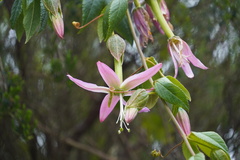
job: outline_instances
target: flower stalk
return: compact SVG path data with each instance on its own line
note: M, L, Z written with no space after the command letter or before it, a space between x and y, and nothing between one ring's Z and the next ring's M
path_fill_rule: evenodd
M140 0L134 0L134 5L135 3L136 8L139 7L141 7L141 5L139 1Z
M180 133L181 136L185 142L187 147L192 155L193 157L195 154L187 138L187 137L181 127L178 123L172 112L164 100L161 101L164 103L164 107L178 129ZM127 9L127 15L129 24L134 40L136 44L137 49L141 58L142 63L145 69L147 70L148 68L146 61L146 59L141 49L141 47L135 32L131 18L129 11ZM163 20L166 24L167 25L163 27L161 23L160 23L162 27L166 34L169 38L174 36L173 32L172 31L169 27L164 17L162 15L162 18ZM157 1L153 0L149 0L157 3L153 3L154 5L159 7ZM153 80L151 77L149 80L152 86L154 86L153 84ZM159 10L161 15L161 11L159 8L156 10ZM167 29L167 33L166 31Z
M174 36L174 34L169 26L169 25L164 17L158 2L156 1L158 0L147 0L148 3L152 9L153 12L156 18L160 24L163 30L169 39L170 38Z

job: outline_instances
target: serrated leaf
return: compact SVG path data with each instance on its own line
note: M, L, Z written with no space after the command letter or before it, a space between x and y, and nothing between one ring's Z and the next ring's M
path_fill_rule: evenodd
M102 10L104 9L108 2L108 0L83 0L82 3L82 25L85 25L86 24L101 14Z
M230 160L230 157L228 153L228 149L225 143L221 137L216 133L211 131L207 132L191 132L190 136L189 134L189 138L192 142L193 140L205 154L210 157L212 152L212 151L220 149L224 151L228 156L229 160Z
M127 18L127 16L125 15L122 20L116 27L116 29L115 29L118 34L132 45L133 43L133 38L129 24Z
M15 0L12 7L11 11L11 15L10 19L11 27L15 28L16 27L16 23L19 18L19 17L22 12L22 0Z
M40 3L40 26L39 31L40 33L43 29L44 31L45 26L46 28L47 23L49 16L48 18L48 13L42 1Z
M38 26L39 28L40 20L40 0L35 0L28 8L26 11L26 15L25 15L23 20L23 24L26 34L26 39L25 43L27 43L32 36L36 33Z
M175 78L171 76L166 76L171 82L179 87L183 92L189 101L191 101L191 97L189 91Z
M116 27L120 22L123 18L126 13L126 12L128 5L128 1L126 0L112 0L112 2L108 4L108 5L104 14L103 19L103 29L104 39L107 40L112 34L112 33L116 28Z
M188 100L187 99L185 95L181 89L176 85L171 82L167 77L162 77L155 82L154 87L156 92L159 96L160 97L166 101L174 105L180 106L186 110L190 109L189 108Z
M200 152L196 154L188 159L189 160L205 160L205 157L203 153Z

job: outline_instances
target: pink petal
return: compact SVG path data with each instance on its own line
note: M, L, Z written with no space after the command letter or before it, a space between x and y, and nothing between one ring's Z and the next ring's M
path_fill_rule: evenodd
M174 48L173 50L170 44L171 43L168 43L168 49L173 61L175 70L175 75L174 76L176 79L178 72L178 64L174 56L174 54L177 55L178 53L173 53L175 52Z
M162 67L162 63L160 63L142 72L129 77L126 79L125 79L123 83L122 83L120 88L124 90L128 90L132 89L146 81L156 74L160 69Z
M184 71L187 76L187 77L192 78L194 77L194 75L190 66L189 63L184 63L182 66L183 71Z
M182 52L193 65L199 68L207 70L205 69L208 69L199 59L195 57L195 56L192 52L190 48L186 42L184 40L183 43L183 48Z
M120 82L119 78L113 70L105 64L99 61L98 60L97 65L99 72L101 75L106 84L110 87L113 87L118 89L121 83Z
M138 113L149 112L151 110L147 107L143 107Z
M88 83L72 77L71 75L67 75L69 79L80 87L86 90L94 92L105 93L109 93L109 88L101 86L97 86L97 85L92 83Z
M99 118L100 122L103 122L108 116L112 111L118 102L120 98L119 96L113 96L111 102L110 106L108 106L108 103L110 96L108 93L104 98L101 105L100 109Z

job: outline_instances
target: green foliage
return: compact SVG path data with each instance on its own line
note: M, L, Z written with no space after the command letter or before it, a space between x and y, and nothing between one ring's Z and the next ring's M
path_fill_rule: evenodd
M37 28L39 27L40 23L40 1L38 0L34 0L34 2L29 4L29 6L27 6L26 13L24 16L23 23L24 28L26 33L26 38L25 43L27 43L32 36L37 32Z
M10 117L12 124L12 130L16 132L20 137L26 140L28 140L32 138L33 128L34 130L35 125L32 119L32 112L29 108L28 110L25 105L21 103L20 96L22 89L23 82L19 76L8 73L7 78L8 82L7 91L1 90L0 95L1 99L0 104L0 121L3 121L6 117Z
M25 30L26 36L26 38L25 43L26 43L30 40L32 36L42 31L46 26L48 18L48 14L41 0L15 0L11 10L11 15L10 19L11 27L16 30L17 38L20 41Z
M193 142L198 145L198 146L207 156L212 158L213 159L217 159L217 157L225 158L220 160L230 160L230 155L229 157L228 149L223 139L217 133L210 131L208 132L192 132L188 137L191 142Z
M177 81L171 81L166 77L162 77L155 82L154 87L157 94L163 99L167 102L171 104L176 105L185 109L186 110L188 110L189 109L188 98L186 95L185 91L184 91L180 88L184 86L182 85L179 86L179 83L181 82L174 83L172 83Z
M22 0L15 0L12 7L10 21L12 27L16 27L16 23L20 16L22 12ZM19 25L18 22L17 25Z
M101 14L102 10L106 7L108 0L83 0L82 3L82 24L84 25L86 24Z
M105 13L104 11L103 22L103 34L106 41L112 34L112 33L115 29L115 28L123 18L126 13L128 4L128 1L126 0L112 0L107 6Z
M189 159L193 156L192 155L187 147L185 142L183 142L182 147L183 154L186 160L187 159L188 160ZM195 154L200 153L200 152L196 144L192 142L193 143L189 142Z
M205 157L203 153L200 152L196 154L188 159L189 160L205 160Z
M127 16L125 15L118 25L117 25L115 29L118 34L120 35L132 45L133 43L133 38L130 27L128 23Z

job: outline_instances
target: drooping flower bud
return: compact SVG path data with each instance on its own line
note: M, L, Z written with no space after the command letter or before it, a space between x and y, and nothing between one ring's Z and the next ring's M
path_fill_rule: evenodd
M107 46L110 52L114 58L118 61L120 61L122 58L125 51L126 45L125 41L118 35L116 34L112 35L107 41Z
M43 2L45 7L49 12L49 16L53 24L55 30L57 34L60 38L63 38L64 34L64 30L63 15L62 13L60 0L43 0Z
M52 15L51 20L52 18L53 25L55 30L57 34L60 38L63 38L64 34L64 26L62 13L57 13L56 15Z
M145 89L139 89L135 91L129 99L126 104L125 109L125 121L128 123L130 123L136 116L139 111L143 112L147 112L150 110L148 110L144 107L146 104L149 96Z
M189 117L187 113L184 109L179 107L178 111L175 117L176 117L176 119L178 123L186 135L188 136L191 132L190 122Z
M136 8L133 12L133 19L135 23L137 29L140 35L140 43L142 47L146 47L147 43L148 45L148 40L154 41L153 40L152 33L151 33L149 24L150 18L147 12L144 8L140 7L138 8Z

